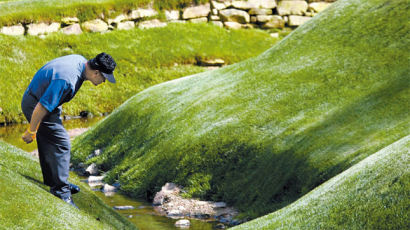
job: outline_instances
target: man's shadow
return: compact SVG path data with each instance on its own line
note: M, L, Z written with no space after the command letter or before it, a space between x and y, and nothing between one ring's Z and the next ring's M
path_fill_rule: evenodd
M42 189L48 192L47 188L46 187L43 182L38 180L38 179L31 177L27 175L21 175L24 177L35 184Z

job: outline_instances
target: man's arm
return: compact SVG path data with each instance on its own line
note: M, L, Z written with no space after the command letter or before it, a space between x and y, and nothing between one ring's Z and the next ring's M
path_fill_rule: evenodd
M32 114L31 121L28 130L24 133L22 138L26 143L30 143L35 139L36 133L40 123L45 116L48 112L44 106L40 103L37 103L37 104Z

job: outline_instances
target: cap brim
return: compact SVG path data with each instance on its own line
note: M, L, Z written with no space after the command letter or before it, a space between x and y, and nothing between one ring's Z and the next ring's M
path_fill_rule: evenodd
M101 72L106 79L110 82L112 83L116 83L116 81L113 74L109 74L102 72Z

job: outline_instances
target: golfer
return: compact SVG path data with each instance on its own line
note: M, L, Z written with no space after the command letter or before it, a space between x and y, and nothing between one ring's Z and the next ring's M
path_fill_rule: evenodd
M105 53L100 53L94 58L88 61L82 55L70 55L57 58L47 63L37 71L25 92L21 104L22 110L26 118L30 123L22 138L26 143L30 143L37 138L37 144L39 155L40 164L42 171L44 184L50 187L50 192L72 206L78 208L72 200L72 194L79 192L79 187L68 183L70 155L70 143L69 136L62 124L62 121L60 117L63 103L69 102L76 94L82 85L84 81L89 80L96 86L106 81L106 79L112 83L116 82L113 74L116 64L112 57Z

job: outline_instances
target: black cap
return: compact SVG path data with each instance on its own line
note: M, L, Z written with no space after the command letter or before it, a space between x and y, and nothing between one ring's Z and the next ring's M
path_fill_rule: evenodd
M89 61L90 67L95 70L99 70L108 81L112 83L116 83L116 81L114 77L113 72L116 66L116 62L114 60L110 55L103 52L99 54L94 58L90 60Z

